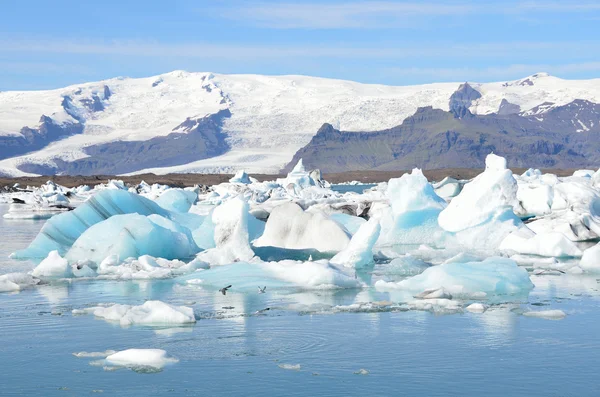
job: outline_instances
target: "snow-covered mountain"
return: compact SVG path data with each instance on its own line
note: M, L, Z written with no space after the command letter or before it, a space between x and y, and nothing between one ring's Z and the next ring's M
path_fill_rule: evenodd
M376 131L398 126L419 108L428 106L446 111L452 106L465 106L475 115L516 113L543 118L545 112L580 99L600 104L600 80L566 80L540 73L516 81L478 84L445 83L403 87L363 84L347 81L301 76L229 75L176 71L148 78L117 78L47 91L0 92L0 173L13 176L42 173L98 174L194 172L212 173L229 172L242 168L250 172L276 173L291 160L297 151L308 144L323 124L328 123L342 131ZM574 112L573 120L582 132L593 128L597 120L580 120Z

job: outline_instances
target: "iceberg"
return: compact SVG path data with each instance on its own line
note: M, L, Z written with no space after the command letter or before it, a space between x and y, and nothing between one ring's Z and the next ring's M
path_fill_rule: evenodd
M155 258L148 255L144 255L138 258L127 258L122 262L117 255L111 255L102 261L97 268L97 273L100 278L129 280L130 279L155 279L168 278L194 272L198 269L208 268L208 264L200 260L195 259L190 262L186 263L179 260L168 260L161 258Z
M302 159L301 158L294 167L291 172L289 172L286 178L277 180L277 183L284 187L286 187L291 184L301 189L306 187L315 186L315 182L314 181L304 167Z
M560 310L546 310L544 311L532 311L524 312L523 315L527 317L531 317L544 319L555 320L560 320L566 317L566 313L564 311Z
M351 236L343 227L320 212L311 213L303 211L299 205L291 202L279 206L274 209L267 221L263 235L253 242L256 247L270 246L293 249L315 249L322 252L338 252L342 250L349 244Z
M458 263L449 263L430 267L419 275L397 282L386 282L382 280L376 281L375 287L380 290L401 289L418 292L443 288L455 296L469 296L484 293L488 295L510 295L527 293L534 287L526 270L520 267L513 261L507 258L493 257L480 262Z
M10 256L15 259L41 259L46 257L49 252L56 250L60 255L64 255L80 236L90 227L115 215L130 214L148 215L155 214L170 218L170 213L153 201L132 193L118 189L106 189L97 193L80 206L74 210L54 216L46 222L37 236L27 248L14 253Z
M388 183L386 194L390 204L390 209L384 209L379 213L382 229L378 245L411 244L418 244L441 238L442 231L437 224L437 220L440 213L446 206L446 201L436 194L431 184L427 180L420 169L414 169L411 174L404 174L401 178L391 179Z
M364 285L354 277L354 271L345 272L341 269L330 264L327 260L309 261L305 262L289 260L275 262L265 262L259 261L234 263L229 265L213 267L207 270L191 274L183 277L183 281L221 288L225 285L233 285L232 291L237 292L256 291L257 286L267 286L269 292L280 288L299 287L307 289L324 289L359 288Z
M600 273L600 243L599 243L589 248L584 251L579 265L582 270L595 273Z
M69 277L72 275L70 267L67 260L62 258L57 251L51 251L48 255L32 272L32 276L38 278L62 278Z
M331 263L353 268L360 268L365 267L373 263L373 248L377 240L378 240L381 228L377 219L374 218L363 224L352 238L346 248L345 248L337 254L331 259Z
M240 170L236 172L236 174L228 181L231 183L248 184L252 183L251 179L245 171L246 170Z
M439 215L438 222L440 227L454 235L460 244L469 248L494 250L507 235L524 225L512 210L520 207L517 197L518 185L510 169L508 169L504 158L491 154L486 157L486 168L484 172L465 185L463 189Z
M163 326L189 324L197 322L192 308L184 306L173 306L161 301L146 301L144 304L137 306L117 304L106 306L100 306L92 307L81 310L74 310L74 314L92 314L96 317L101 318L107 321L118 322L121 326L126 327L134 325Z
M167 190L158 197L155 201L157 203L163 208L169 211L183 213L187 213L196 201L198 197L194 191L173 188Z
M167 364L179 362L178 360L168 356L166 351L161 349L129 349L117 352L106 357L105 362L112 365L126 367L149 367L157 369L163 369Z
M0 292L13 292L20 291L23 287L33 286L39 283L40 280L33 277L32 275L24 273L7 273L9 274L0 275Z
M248 221L250 216L248 203L240 197L236 197L220 205L213 210L211 217L211 221L214 225L213 237L214 241L214 248L210 248L198 254L197 258L213 265L221 265L241 261L245 261L249 260L255 255L250 245L250 240L248 226Z
M149 255L169 259L184 259L193 257L199 250L192 238L190 231L186 228L158 215L147 216L136 214L125 214L123 215L115 215L90 227L79 236L65 256L69 261L88 260L98 264L111 255L115 255L121 260L131 257L137 258L143 255Z
M555 232L542 233L529 237L523 237L523 233L519 231L512 233L503 240L499 247L500 250L508 252L512 254L519 254L536 255L546 257L582 257L582 252L578 247L561 233Z

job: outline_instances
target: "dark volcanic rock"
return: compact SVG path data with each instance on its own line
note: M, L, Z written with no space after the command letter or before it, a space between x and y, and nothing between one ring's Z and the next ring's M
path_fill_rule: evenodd
M498 111L498 115L502 115L515 114L520 113L521 110L519 105L510 103L510 102L505 99L502 99L501 103L500 103Z
M456 168L482 168L486 155L492 152L507 158L510 165L516 167L558 168L599 167L600 160L600 105L587 101L577 100L563 106L547 107L545 112L529 116L506 114L473 115L464 106L457 106L450 112L429 107L419 108L414 115L409 117L399 126L387 130L372 132L348 132L338 131L328 124L323 125L308 145L298 151L285 170L289 170L301 157L307 169L318 168L327 173L357 170L403 170L419 167L425 169Z
M481 94L467 83L465 83L460 85L458 89L451 96L449 102L449 108L451 112L455 112L461 108L469 108L474 100L481 98Z

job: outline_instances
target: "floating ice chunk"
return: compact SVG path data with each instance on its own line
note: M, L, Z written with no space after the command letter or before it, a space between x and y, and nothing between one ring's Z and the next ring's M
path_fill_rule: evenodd
M267 292L284 287L299 287L310 289L360 288L364 285L358 280L354 278L354 272L345 272L341 269L331 265L326 260L312 261L307 262L287 260L276 262L262 262L258 261L250 263L240 262L224 266L217 266L201 272L197 272L181 278L188 283L199 283L203 285L208 285L218 288L231 284L236 292L250 292L255 293L257 286L267 286Z
M409 244L417 244L430 241L435 234L442 232L437 223L438 214L447 206L445 200L438 196L423 174L420 169L414 169L411 174L405 174L400 178L390 179L387 189L386 194L391 206L391 212L384 210L380 216L382 229L378 245Z
M360 369L359 370L354 372L354 374L359 375L368 375L369 373L369 371L365 369L362 368Z
M306 170L303 163L301 158L290 173L288 173L287 177L282 179L278 179L277 183L286 188L291 184L296 190L300 190L311 186L315 186L315 181L311 178L309 173Z
M197 258L211 264L221 265L239 261L246 261L251 259L254 255L249 242L248 220L250 216L248 203L239 197L236 197L215 208L211 217L214 224L214 240L215 248L212 248L198 254Z
M67 260L63 258L59 255L58 251L51 251L48 255L32 272L32 276L39 278L62 278L69 277L72 275L70 267Z
M373 263L373 247L378 239L381 228L377 219L372 219L363 224L352 238L347 247L342 250L331 259L331 263L354 268L361 268Z
M240 170L236 172L236 174L228 181L232 183L248 184L252 183L248 175L245 171L246 170Z
M194 191L173 188L167 190L158 197L155 201L162 207L170 211L182 213L187 213L191 207L196 201L198 197Z
M56 250L63 256L84 231L90 227L115 215L136 213L142 215L158 214L166 217L170 216L169 212L154 202L138 195L122 190L104 190L91 197L76 209L53 217L45 223L40 232L28 248L14 253L11 257L16 259L45 258L50 251Z
M444 288L455 296L476 294L481 292L493 295L501 295L527 293L533 286L526 270L517 266L515 262L509 259L497 257L492 257L481 262L459 263L449 263L430 267L421 274L396 283L379 280L375 285L378 290L401 289L418 292L429 289Z
M571 241L565 237L562 233L553 232L541 233L529 238L523 237L522 233L512 233L505 238L500 245L499 249L505 251L512 253L535 255L547 257L581 257L583 252Z
M128 349L109 355L106 359L106 363L117 366L130 367L142 366L160 369L168 364L178 362L177 358L169 357L166 351L161 349Z
M278 367L282 369L289 370L299 370L301 369L301 365L299 364L279 364Z
M7 273L9 274L0 275L0 292L13 292L18 291L25 287L34 285L38 284L40 280L32 277L32 275L24 273Z
M464 186L462 192L450 202L447 208L440 213L438 220L439 225L446 231L455 233L462 245L478 248L494 248L511 232L522 226L522 222L514 215L513 208L519 208L519 203L517 199L517 183L511 171L506 168L506 159L490 153L486 159L486 170Z
M487 305L480 303L473 303L466 307L466 309L467 311L473 313L482 313L486 311L488 307Z
M523 315L527 317L532 317L545 319L556 320L560 320L566 317L566 313L564 311L560 310L546 310L544 311L532 311L524 312Z
M442 298L440 299L416 300L407 303L406 306L409 310L428 311L435 313L441 314L445 314L461 312L462 308L458 302L451 300Z
M275 208L271 213L262 236L253 242L256 247L270 246L293 249L315 249L322 252L338 252L344 249L350 242L350 234L336 222L328 218L323 213L312 213L303 211L301 207L294 203L286 203Z
M585 250L582 257L579 265L584 271L591 272L600 272L600 243L599 243Z
M83 351L81 352L73 353L73 356L80 358L105 358L110 355L114 354L117 352L114 350L107 350L103 352L87 352Z
M183 259L192 257L199 250L192 238L190 232L185 228L157 215L151 217L135 214L126 214L124 215L116 215L94 225L81 234L69 250L66 256L68 260L75 261L85 259L97 264L102 262L107 256L116 255L122 259L147 255L169 259Z
M388 182L387 195L390 201L394 215L404 218L399 221L404 225L408 226L417 224L423 220L421 213L436 210L438 213L446 207L446 202L434 192L434 190L425 177L420 169L414 168L410 174L405 174L398 178L392 179Z
M187 264L178 260L168 260L161 258L156 258L146 255L137 258L129 258L122 262L119 259L117 255L111 255L103 260L97 268L98 275L103 278L115 279L155 279L166 278L189 273L201 268L207 268L208 264L197 259L193 260Z
M146 301L143 305L135 306L117 304L109 306L98 306L85 309L85 312L90 313L97 317L110 321L119 322L120 326L143 325L150 325L159 326L189 324L196 322L193 309L185 306L173 306L161 301Z

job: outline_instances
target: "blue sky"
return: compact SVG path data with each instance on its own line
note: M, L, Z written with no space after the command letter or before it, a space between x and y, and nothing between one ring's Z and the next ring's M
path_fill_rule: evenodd
M298 74L355 80L360 82L404 85L444 81L492 81L514 79L542 71L565 78L600 78L600 1L512 1L338 1L284 1L98 0L94 1L0 0L0 90L21 90L56 88L71 84L119 76L144 77L178 69L224 73Z

